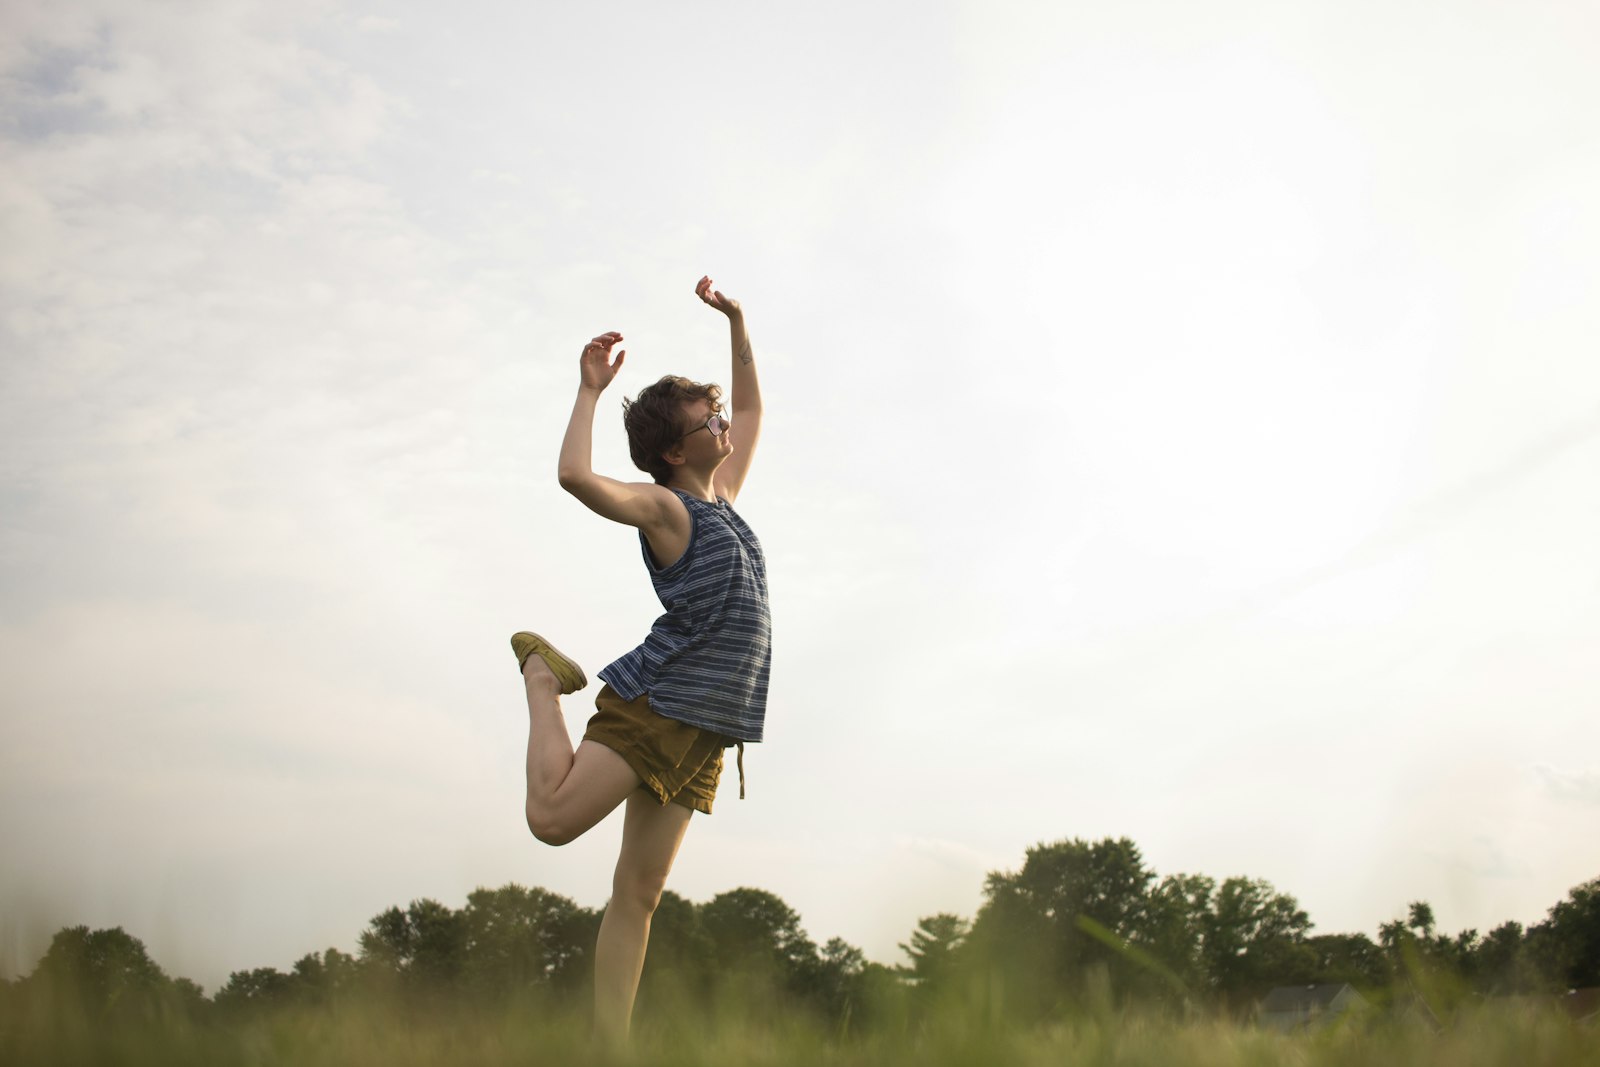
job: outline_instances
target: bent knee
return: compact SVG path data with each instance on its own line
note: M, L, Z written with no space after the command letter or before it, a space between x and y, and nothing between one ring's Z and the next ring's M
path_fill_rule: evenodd
M573 829L570 825L547 813L530 809L526 813L528 827L533 836L542 843L554 846L562 846L576 839L582 833Z

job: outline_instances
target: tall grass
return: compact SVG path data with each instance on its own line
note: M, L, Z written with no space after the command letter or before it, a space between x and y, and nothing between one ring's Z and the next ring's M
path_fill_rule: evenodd
M1100 1009L1039 1026L1003 1025L952 1009L918 1023L883 1016L871 1027L824 1025L800 1014L753 1023L728 1010L681 1015L646 1011L628 1047L603 1049L592 1042L583 1012L534 1000L489 1007L459 1005L447 1008L369 999L325 1007L294 1006L230 1020L72 1018L49 1012L7 1019L0 1033L0 1061L6 1064L251 1065L414 1067L441 1065L723 1065L743 1067L806 1065L941 1067L1000 1064L1234 1067L1370 1067L1384 1064L1449 1067L1600 1067L1600 1031L1552 1010L1526 1005L1484 1005L1458 1014L1440 1031L1412 1019L1373 1016L1345 1019L1313 1031L1284 1035L1229 1021L1182 1021L1132 1010Z

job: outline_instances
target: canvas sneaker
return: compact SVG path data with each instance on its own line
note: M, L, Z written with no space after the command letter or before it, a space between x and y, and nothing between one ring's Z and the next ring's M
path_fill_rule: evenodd
M560 683L562 695L573 693L586 687L588 683L585 673L577 663L557 650L539 635L527 631L515 633L510 639L513 650L517 657L519 674L522 672L529 657L536 654L545 662Z

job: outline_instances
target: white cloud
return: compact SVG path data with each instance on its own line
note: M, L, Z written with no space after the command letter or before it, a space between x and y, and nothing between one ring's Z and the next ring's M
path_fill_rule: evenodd
M1484 835L1476 835L1467 840L1458 841L1453 848L1443 850L1431 847L1423 849L1424 855L1455 874L1470 876L1475 879L1521 879L1532 873L1526 865L1515 861L1492 840Z
M1534 770L1542 789L1552 798L1559 802L1584 806L1600 806L1600 772L1584 770L1564 770L1538 764Z
M139 6L7 4L0 53L8 178L0 192L0 650L5 808L6 900L72 897L80 922L188 912L188 882L225 901L169 943L205 969L287 963L394 901L522 877L600 904L613 843L602 836L529 873L515 805L522 726L505 634L546 619L589 664L627 648L656 611L631 532L603 525L555 487L550 468L571 399L574 346L601 328L630 335L625 393L664 371L723 377L727 334L688 291L706 270L749 307L770 412L762 459L742 506L767 542L780 603L772 744L758 753L756 799L700 823L675 885L700 900L734 884L764 884L798 904L819 940L838 932L890 960L920 914L976 909L984 871L1012 867L1035 841L1128 832L1172 869L1267 875L1309 903L1321 929L1372 926L1399 902L1430 893L1478 926L1544 908L1564 887L1595 796L1590 771L1551 769L1552 754L1593 744L1597 506L1592 440L1525 463L1529 449L1593 408L1593 278L1592 147L1571 139L1594 75L1564 16L1472 16L1448 55L1414 47L1430 23L1413 4L1374 53L1362 17L1332 37L1245 4L1130 23L1126 13L1013 6L897 20L890 8L855 14L846 34L809 11L701 33L652 8L612 29L603 76L577 46L600 29L588 9L512 9L478 22L424 7L355 14L324 3ZM340 900L276 911L247 944L206 940L285 895L278 869ZM612 398L594 446L599 469L631 477ZM350 872L348 838L376 841L382 861ZM105 808L125 817L121 840L106 845ZM185 879L140 864L140 854L175 860ZM1540 790L1507 785L1534 765Z

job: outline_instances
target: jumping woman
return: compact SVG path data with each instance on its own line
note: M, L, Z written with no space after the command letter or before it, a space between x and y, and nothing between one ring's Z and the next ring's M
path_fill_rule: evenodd
M713 288L708 276L695 285L698 298L729 319L732 352L730 404L725 408L719 386L668 375L623 404L631 460L654 480L626 483L593 472L591 460L593 422L598 401L624 364L621 333L603 333L586 344L580 358L580 385L560 453L559 484L593 512L638 530L643 561L664 610L642 643L598 672L604 684L578 749L572 746L558 698L588 685L582 668L537 634L522 631L511 638L525 685L530 721L525 812L529 828L540 841L554 845L569 843L626 802L621 848L595 954L595 1023L597 1035L615 1040L626 1037L645 956L651 919L694 811L711 813L726 748L738 746L743 797L743 743L761 741L770 664L770 618L764 557L754 534L732 506L746 479L760 430L762 407L754 359L740 304Z

